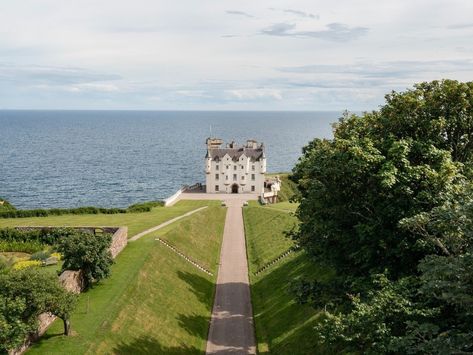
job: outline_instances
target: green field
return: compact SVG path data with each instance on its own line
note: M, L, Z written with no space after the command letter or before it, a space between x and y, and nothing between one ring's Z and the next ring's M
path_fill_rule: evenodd
M284 211L280 211L277 203L270 208L252 204L244 209L245 227L247 241L253 309L255 321L258 350L260 354L295 354L302 355L324 353L317 344L313 328L318 319L318 312L308 305L300 305L296 303L288 289L290 281L303 277L310 279L321 279L330 277L330 273L314 266L302 251L291 254L257 276L253 272L285 251L293 245L292 241L285 237L284 233L297 223L296 217Z
M62 323L57 321L49 329L43 338L27 352L33 354L194 354L204 353L212 305L216 276L211 277L197 269L156 240L158 236L169 241L179 249L186 252L191 258L205 265L216 275L218 256L223 232L226 209L220 206L219 202L210 201L189 203L187 202L165 209L166 218L153 210L155 225L202 205L209 205L210 207L129 244L117 258L112 268L112 276L86 292L81 294L78 305L71 319L73 335L69 337L62 336ZM114 217L105 215L91 217ZM104 220L106 225L114 224Z
M155 226L163 222L197 208L208 204L208 201L181 201L171 207L155 207L149 212L118 214L92 214L76 215L70 214L66 215L42 217L20 218L0 219L0 228L6 227L23 226L128 226L128 236L130 237L142 231Z

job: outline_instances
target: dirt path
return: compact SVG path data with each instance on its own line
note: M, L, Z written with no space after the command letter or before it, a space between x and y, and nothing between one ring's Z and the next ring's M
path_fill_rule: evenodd
M204 209L208 207L209 206L204 206L191 211L179 216L165 222L157 226L151 228L139 233L132 237L128 239L129 243L131 241L135 241L137 240L145 235L160 229L169 225L181 219L191 215Z
M254 334L253 316L249 283L247 259L242 210L243 199L232 198L226 201L228 208L225 224L223 240L221 251L215 298L207 344L206 354L256 354L256 348Z

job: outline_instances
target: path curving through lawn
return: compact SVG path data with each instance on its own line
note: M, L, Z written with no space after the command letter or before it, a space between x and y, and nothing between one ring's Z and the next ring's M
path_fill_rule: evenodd
M145 235L165 227L181 219L191 215L204 209L208 207L209 206L203 206L179 216L165 222L157 226L148 229L137 234L129 239L127 240L130 242L136 241Z

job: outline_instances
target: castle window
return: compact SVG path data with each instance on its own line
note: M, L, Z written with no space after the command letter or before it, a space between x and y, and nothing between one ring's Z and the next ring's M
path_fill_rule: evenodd
M251 174L251 180L254 181L255 181L255 174Z
M235 164L234 166L234 170L237 170L237 166Z
M215 174L215 180L219 180L219 174Z
M226 167L227 171L229 169L229 165L227 165Z
M237 181L237 174L233 174L233 181Z
M216 168L217 172L219 169L219 165L217 163Z
M255 192L255 187L253 184L251 187L251 191L254 192Z
M255 165L252 165L252 171L255 171Z
M244 180L245 178L245 176L242 176L241 179Z
M225 178L225 180L228 180L228 175L226 175Z
M219 185L215 185L215 191L219 191Z

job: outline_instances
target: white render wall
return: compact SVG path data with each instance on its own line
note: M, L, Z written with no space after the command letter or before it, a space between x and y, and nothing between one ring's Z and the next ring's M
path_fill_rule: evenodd
M243 154L237 162L233 161L227 153L219 162L214 161L210 158L206 158L206 188L207 193L232 193L232 187L235 182L238 186L238 193L248 193L261 194L264 189L264 184L266 168L266 159L262 158L258 161L251 162L251 159L247 157ZM251 191L251 186L255 186L255 191ZM234 180L234 174L236 174L236 180ZM254 174L254 180L252 180L252 174ZM216 186L220 187L217 192ZM215 176L218 175L218 180ZM252 169L254 165L254 170Z

